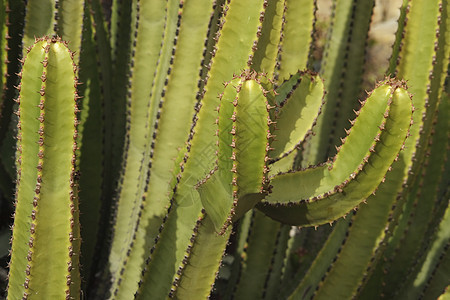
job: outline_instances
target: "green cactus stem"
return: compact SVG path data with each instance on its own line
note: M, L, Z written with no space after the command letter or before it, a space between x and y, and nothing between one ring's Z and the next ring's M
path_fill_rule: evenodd
M230 82L226 82L224 93L219 96L221 102L218 108L219 116L216 122L218 126L217 134L218 138L217 166L206 179L199 183L198 188L203 205L206 211L213 221L217 231L223 234L233 218L238 218L256 204L241 198L248 194L256 194L260 193L262 198L267 191L267 177L268 169L267 165L268 159L267 153L270 147L270 141L273 137L270 127L273 123L269 111L275 108L274 103L270 103L265 96L270 93L261 84L262 77L253 71L245 71Z
M282 34L279 46L277 65L275 74L278 84L282 83L298 70L302 70L308 67L308 63L313 46L313 37L316 20L317 1L305 0L286 0L284 5Z
M76 67L73 62L73 54L59 38L44 37L36 40L34 45L27 52L21 75L18 116L17 179L15 220L12 239L12 251L8 290L8 299L79 299L80 284L78 259L80 243L74 168L77 132L76 127L77 98L76 87Z
M358 117L350 123L354 124L348 132L348 136L342 141L343 145L338 148L338 153L331 162L298 172L279 173L271 178L272 193L257 206L257 207L273 218L292 225L315 226L330 222L344 216L352 209L356 207L375 191L378 186L384 179L385 174L396 158L407 136L413 110L410 97L403 83L389 80L375 89L364 103L360 111L356 113Z
M307 149L308 153L306 157L307 165L317 164L336 154L335 145L340 145L340 139L346 135L344 130L348 124L347 120L353 117L352 110L358 106L357 100L362 96L362 77L364 66L367 41L375 0L344 0L333 2L333 12L324 51L320 69L320 75L324 79L326 94L324 107L314 130L316 134L308 145Z
M276 124L276 137L271 144L271 149L268 155L273 160L278 160L288 155L292 152L297 149L301 142L305 140L307 136L311 134L311 130L315 125L317 118L320 114L325 93L322 79L315 73L304 71L306 72L299 72L278 88L275 100L280 106L277 110L275 118ZM290 86L290 84L285 84L296 80L294 86L289 90L288 94L284 97L285 90L284 85Z
M155 245L150 254L139 291L140 297L167 297L177 271L183 260L194 228L201 211L201 201L194 186L205 177L205 173L214 168L215 160L215 129L213 125L217 117L217 111L215 110L219 103L218 95L223 91L223 82L232 78L233 73L238 73L251 65L254 54L256 41L264 15L265 2L257 1L226 3L223 8L223 13L215 38L217 42L213 51L206 84L200 94L201 108L194 118L191 132L188 138L186 153L181 163L180 172L176 174L175 185L170 188L171 203L167 215L164 219ZM226 242L219 245L218 252L222 253ZM205 234L210 234L211 230L205 230ZM228 41L235 39L237 44ZM209 286L208 281L204 281L205 285ZM166 278L162 282L160 278Z

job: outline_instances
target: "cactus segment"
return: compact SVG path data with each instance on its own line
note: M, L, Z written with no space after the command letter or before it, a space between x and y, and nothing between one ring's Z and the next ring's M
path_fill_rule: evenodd
M188 258L182 263L186 264L180 274L177 274L174 284L175 293L168 295L178 299L201 298L208 298L213 287L215 278L217 274L222 258L231 230L229 230L222 236L218 236L214 226L207 214L204 219L199 221L202 225L197 228L198 232L194 231L196 235L193 245L189 245L187 249Z
M79 291L78 259L79 253L79 232L77 216L78 210L74 186L75 142L77 134L75 128L77 107L75 101L78 97L75 90L77 84L75 75L76 69L72 59L73 55L59 38L43 38L37 40L29 52L23 66L19 110L20 120L18 124L18 182L16 194L16 216L20 217L15 224L12 237L13 247L8 295L11 299L22 298L79 298L78 294L70 294L71 285L78 285L75 289Z
M409 187L409 196L406 202L403 213L402 220L396 230L401 232L396 233L395 240L397 246L393 254L391 249L385 253L390 258L384 267L388 271L383 280L392 280L399 287L403 286L409 277L414 273L413 269L417 268L417 264L410 265L408 262L414 262L420 260L422 256L424 244L427 239L430 230L433 231L434 218L439 205L439 198L438 189L439 185L443 180L443 166L448 158L447 150L449 145L448 132L449 127L448 116L448 106L442 101L439 111L439 118L434 125L425 157L421 172L416 178L412 186ZM398 289L389 289L387 286L382 293L388 295L394 295ZM397 278L403 278L401 281ZM433 156L433 160L429 159Z
M212 176L208 176L197 185L203 205L213 221L217 231L222 234L233 218L238 218L254 206L255 202L260 200L262 196L253 198L243 197L249 194L257 194L266 192L267 152L270 148L269 142L272 138L270 127L272 123L269 113L271 106L266 98L267 91L260 84L261 76L254 72L246 71L226 84L224 94L220 96L221 104L217 121L218 127L218 150L217 169ZM221 198L216 198L215 193L216 188L220 191L217 195Z
M156 239L155 244L151 249L150 254L145 263L146 266L143 273L135 299L164 298L169 294L173 283L178 276L177 271L183 267L183 260L186 254L186 250L191 243L190 240L193 234L193 230L196 226L201 208L200 201L196 199L193 200L197 200L190 206L178 206L174 200L167 213L159 230L159 234Z
M266 280L271 271L273 255L273 251L276 247L277 238L276 238L281 226L280 223L271 220L262 213L258 211L254 211L254 215L252 220L252 224L247 239L240 271L240 277L234 293L233 297L237 299L262 299L265 290ZM267 251L267 249L272 249L272 251Z
M266 275L262 297L264 299L272 299L276 298L280 294L279 289L283 273L285 269L286 265L286 257L288 249L289 241L291 238L290 232L291 230L291 226L285 225L281 225L279 229L275 238L275 247L273 251L269 269ZM270 218L266 218L266 219L270 220Z
M12 238L12 253L18 257L26 257L29 249L27 243L31 235L29 232L31 222L30 217L33 207L31 201L18 201L18 190L25 199L33 199L35 192L35 185L37 178L37 169L33 172L22 172L17 175L24 182L32 182L32 184L16 185L16 207L14 215L15 219ZM27 76L22 79L22 85L30 85L30 88L23 89L21 96L30 99L34 99L34 101L27 101L23 103L21 109L25 109L25 114L29 109L34 112L30 115L40 114L37 105L40 100L40 96L35 91L40 89L42 82L38 77L42 74L43 68L41 64L35 65L31 64L29 67L36 76L30 76L30 80L27 84ZM22 298L24 290L20 287L25 281L25 270L27 265L26 261L12 258L10 267L8 293L11 297ZM18 149L17 158L24 156L26 160L17 161L18 167L24 168L28 164L30 169L38 165L38 158L37 154L39 150L38 144L34 142L28 142ZM26 123L27 126L22 126L19 137L28 141L28 135L34 136L39 128L39 121L35 118L29 118L32 123ZM44 51L43 48L40 52L34 51L28 54L28 58L32 60L43 61L44 57ZM22 240L22 243L14 242L14 240Z
M114 176L113 182L117 181L117 176L120 172L122 157L124 146L124 138L126 130L126 106L128 85L123 83L128 82L128 75L130 68L131 50L132 46L131 41L132 31L131 27L133 18L132 13L132 1L113 1L111 21L111 50L112 72L114 75L112 79L112 97L111 110L112 118L111 143L112 147L111 160L111 172Z
M284 0L279 0L275 1L266 1L266 8L260 36L259 36L251 68L258 72L265 72L271 79L273 76L276 64L277 54L283 20Z
M152 86L147 78L153 78L164 36L160 36L166 26L168 19L166 10L168 5L167 1L160 1L153 3L146 1L137 1L136 6L137 12L135 23L132 27L136 27L132 39L132 51L130 75L127 99L127 118L124 153L121 174L119 179L113 233L114 237L109 260L111 264L111 272L116 277L126 256L126 249L123 245L127 245L131 242L144 187L149 155L149 141L151 128L149 123L150 105L149 100ZM172 8L176 7L175 15L179 7L172 1ZM136 61L142 62L137 65Z
M278 109L276 116L276 138L270 146L275 149L269 152L269 157L273 159L280 159L296 149L309 133L316 120L318 114L322 106L324 94L324 90L323 83L319 76L311 73L301 73L301 74L296 84L281 104L281 108Z
M171 187L174 161L185 143L185 138L189 133L192 117L197 99L195 94L198 90L200 62L204 59L201 51L204 47L204 37L208 29L208 21L213 13L212 9L213 5L198 7L202 4L197 1L191 1L179 7L177 35L174 40L170 67L166 75L166 82L160 96L161 100L158 110L158 118L155 124L150 147L150 158L147 177L141 205L138 215L138 223L129 247L127 258L117 277L120 282L120 288L115 296L119 298L134 294L137 288L137 283L141 275L140 268L146 255L146 250L152 248L163 219L166 213L169 200L168 193ZM177 115L176 120L169 116Z
M184 162L177 177L177 182L171 193L174 197L154 247L148 260L148 266L141 284L139 294L158 295L165 298L170 288L162 278L172 278L166 281L171 283L178 268L173 266L179 266L185 255L184 251L192 234L187 228L193 228L201 208L201 202L197 191L193 190L194 185L205 176L204 170L213 169L215 160L214 134L215 130L212 125L217 117L215 110L219 102L217 96L223 89L222 83L231 77L234 72L238 72L246 67L251 62L254 52L252 43L245 43L245 41L254 41L257 37L258 28L261 24L264 13L263 6L259 1L253 0L245 3L237 1L223 5L223 14L216 38L217 42L214 48L203 96L201 100L201 110L195 115L193 126L188 141L187 153L184 158ZM234 38L239 31L239 39ZM229 41L238 41L237 45ZM241 17L244 11L246 18Z
M193 137L188 161L180 183L180 195L176 200L181 203L185 199L190 202L190 196L186 197L181 195L192 195L192 187L205 177L205 170L210 170L214 168L216 158L215 154L214 137L216 129L212 126L217 118L216 109L220 101L217 97L223 90L223 83L230 79L234 74L238 74L250 64L254 55L257 36L263 21L264 11L263 2L252 0L246 3L237 1L224 5L222 18L215 38L217 42L213 50L213 55L201 104L201 108L196 117L198 121L193 129L196 133ZM245 17L242 16L245 11ZM239 32L239 38L236 37Z
M80 107L77 144L79 149L77 153L77 165L80 171L79 187L80 211L81 211L80 222L83 225L81 229L81 235L83 240L81 253L82 277L88 282L99 260L98 253L96 258L95 249L97 240L101 237L100 223L102 212L101 213L102 197L102 186L106 185L103 180L105 160L104 155L104 129L105 125L102 118L102 114L103 110L102 106L104 101L101 90L100 69L96 62L98 58L95 47L95 43L92 29L91 16L88 9L90 5L86 4L85 11L83 38L82 46L83 50L80 55L79 81L84 83L78 86L78 93L82 99Z
M424 158L429 149L428 143L436 110L444 84L445 70L448 66L448 56L450 52L448 48L448 30L449 22L448 13L450 5L448 1L435 1L430 5L425 1L410 1L406 8L406 20L401 35L397 35L398 39L403 36L398 56L392 56L390 72L396 66L394 74L407 80L413 97L413 104L415 108L414 121L410 132L412 136L407 141L400 162L393 165L393 169L403 168L396 177L387 177L388 181L397 181L396 187L384 190L368 201L378 202L391 201L387 197L394 199L401 193L400 201L394 214L393 222L389 225L389 232L392 232L392 236L385 252L388 259L377 267L376 274L383 274L384 269L389 270L397 248L402 246L402 239L404 232L409 226L408 224L414 203L404 203L408 199L414 202L414 198L406 196L410 192L415 193L409 187L416 187L425 162ZM393 287L403 283L403 279L400 274L397 278L391 276ZM388 287L382 289L390 295L396 291L392 288ZM412 255L415 250L409 249L407 254ZM420 58L415 52L421 51ZM406 272L403 265L403 270L397 269L402 272ZM373 287L374 291L381 288ZM382 282L378 279L380 287ZM420 71L424 74L416 74ZM389 277L389 271L385 277ZM376 283L370 283L371 287ZM420 40L416 37L420 35Z
M445 81L445 75L448 71L450 58L450 3L446 0L439 5L439 16L432 15L436 24L436 30L434 39L435 43L434 52L431 52L432 58L432 75L429 76L429 82L427 82L424 114L421 120L423 122L419 131L420 137L416 137L420 144L426 144L429 140L433 125L433 121L436 115L441 96L443 92ZM417 161L413 163L411 170L414 174L419 174L423 162L425 153L429 147L425 146L426 147L417 147L414 154L414 159ZM413 181L415 176L410 176Z
M2 94L0 100L0 147L2 154L2 158L0 162L0 187L8 201L12 204L12 197L14 190L13 178L15 177L14 146L15 142L14 137L17 133L10 126L14 109L14 101L6 101L6 99L15 99L17 90L13 87L17 85L20 66L19 58L22 52L21 47L22 43L23 23L11 21L15 17L21 20L24 3L17 1L10 3L7 1L2 1L1 26L2 35L4 38L1 44L2 54L0 55L1 63L2 77L1 81L2 87Z
M433 241L427 254L414 281L409 283L407 287L403 290L405 295L401 294L400 296L413 297L419 298L425 293L430 293L427 295L435 299L445 287L449 284L448 271L448 263L450 255L449 255L448 250L450 247L450 206L447 206L445 213L437 228L433 238ZM435 270L439 268L445 270L446 268L447 272L443 271L441 276L441 280L438 280L433 284L440 285L440 287L435 287L429 291L428 280L440 273ZM447 201L450 205L450 201Z
M445 290L438 298L438 300L449 300L450 298L450 285L448 285L445 289Z
M273 218L287 224L312 226L327 223L345 215L370 195L382 181L391 164L397 156L406 138L411 121L412 108L408 92L403 89L401 83L387 81L388 84L382 85L375 89L358 113L359 117L353 122L353 126L331 165L327 164L302 171L276 175L271 180L272 192L263 202L259 203L257 207ZM305 178L307 173L311 184L301 184L301 179ZM314 181L313 176L321 180Z
M0 33L2 37L7 36L8 32L8 25L9 21L6 12L8 6L7 1L3 0L0 3ZM0 56L0 68L1 74L6 74L7 70L7 65L8 51L6 51L8 42L8 38L2 38L0 42L0 49L2 49ZM1 116L4 104L5 97L3 95L5 92L4 87L0 92L0 116ZM2 87L6 84L7 76L3 75L0 78L0 83Z
M243 196L247 194L265 192L266 178L267 169L265 164L267 160L266 154L269 146L269 142L272 137L269 126L272 122L269 115L269 111L271 107L264 94L268 93L258 82L258 78L255 80L250 80L246 77L238 94L237 104L231 118L237 118L234 122L236 132L231 145L235 154L236 172L237 189L233 188L233 192L237 191L238 196ZM246 74L246 76L253 76L257 74ZM251 164L246 163L251 161Z
M302 70L306 68L313 43L312 42L316 18L315 14L317 9L316 0L286 0L283 16L283 33L279 48L278 59L278 64L276 72L277 82L281 83L298 70Z
M319 284L326 275L330 268L336 260L342 248L346 241L346 235L351 224L351 218L347 218L344 220L339 220L335 226L333 231L329 236L313 263L299 284L289 297L289 299L311 299Z
M412 159L416 150L416 145L425 122L431 122L432 119L424 120L425 110L426 106L431 105L435 107L436 103L427 103L429 99L429 90L433 75L431 76L437 48L438 31L439 27L442 1L435 1L431 3L427 1L419 0L409 3L408 14L408 22L403 31L403 45L400 51L398 63L395 75L399 78L407 80L410 91L413 95L413 104L415 108L414 123L410 131L411 137L407 142L404 155L407 160L407 167L405 170L405 177L412 165ZM448 64L448 59L443 64Z
M400 9L400 14L397 23L398 25L395 36L395 40L392 48L393 48L391 56L389 63L389 67L387 73L390 74L395 74L397 65L398 65L400 59L399 54L402 48L403 44L402 36L404 33L404 29L406 25L408 20L407 15L409 11L409 4L412 0L403 0Z
M62 37L63 40L69 41L69 49L75 53L74 60L77 64L79 60L79 55L81 48L81 41L83 25L83 17L85 2L84 0L59 0L58 5L58 10L57 25L58 29L57 34Z

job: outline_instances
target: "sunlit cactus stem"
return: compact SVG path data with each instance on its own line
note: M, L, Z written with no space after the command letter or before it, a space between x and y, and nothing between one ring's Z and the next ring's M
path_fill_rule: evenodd
M17 111L19 117L17 141L17 177L15 222L12 239L12 250L8 290L8 299L78 299L80 294L79 289L80 282L79 273L79 248L80 244L75 171L76 132L77 92L76 67L72 60L73 54L67 47L66 43L57 37L37 38L33 46L28 49L21 74L20 95L17 100L19 107Z
M110 300L185 299L427 299L448 298L450 282L450 135L450 0L163 0L0 0L0 51L3 89L0 101L0 299L106 299Z

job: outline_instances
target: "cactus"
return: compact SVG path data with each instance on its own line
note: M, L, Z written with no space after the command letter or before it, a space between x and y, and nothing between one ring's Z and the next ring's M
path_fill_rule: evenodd
M0 220L0 270L9 276L0 278L7 299L158 299L162 298L311 299L431 299L448 297L449 274L449 117L450 1L403 0L389 66L384 80L370 84L371 91L362 95L368 37L375 0L335 0L322 57L318 57L318 5L316 0L219 0L115 1L31 0L27 1L3 1L2 80L4 84L0 121L0 214L7 217Z
M69 298L77 296L80 282L78 269L80 241L78 219L78 206L76 194L75 179L76 122L76 67L73 62L73 53L58 39L43 38L36 40L35 44L27 50L22 69L21 82L18 87L20 94L17 100L19 107L17 111L19 118L17 125L18 129L16 203L12 240L13 244L10 268L8 293L10 298L34 298L38 297L59 298L64 297Z

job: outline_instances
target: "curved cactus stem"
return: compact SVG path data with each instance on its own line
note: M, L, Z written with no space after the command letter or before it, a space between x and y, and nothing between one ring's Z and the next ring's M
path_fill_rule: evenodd
M16 194L16 208L14 229L12 238L13 246L8 294L9 298L72 298L79 299L80 285L78 260L79 256L79 234L78 211L74 179L76 124L76 69L72 59L73 55L67 47L56 38L44 38L37 41L28 54L23 67L19 111L20 117L18 139L18 182Z
M299 91L295 92L299 84L303 75L311 79L316 76L307 71L298 71L295 75L291 75L290 78L285 80L276 90L274 99L272 100L277 106L281 106L288 98L292 98L294 93L300 93ZM290 171L297 168L297 161L299 158L299 151L291 151L295 149L289 149L291 150L281 154L277 159L273 159L269 161L270 167L270 175L274 175L278 173ZM293 130L291 134L294 140L298 138L297 142L291 140L291 144L295 144L295 148L303 149L306 141L306 138L310 136L311 128L306 129L302 127L305 131L301 130ZM269 158L272 152L280 151L280 146L275 146L269 153ZM306 94L306 97L310 97L312 91L303 91L307 93L299 97L301 100ZM307 133L301 137L296 136L296 133L303 132L302 131ZM314 121L305 127L314 126L316 118L312 117ZM275 144L281 144L277 141L280 137L276 137L272 143ZM288 123L287 130L292 130L292 124ZM320 86L320 83L312 84L313 87ZM312 102L317 105L320 101L316 102ZM300 104L293 100L294 104ZM300 119L296 122L302 123ZM274 114L273 118L275 119L276 115ZM287 110L285 107L283 110ZM279 130L274 133L278 133ZM276 129L277 125L274 126Z
M385 174L396 157L406 138L411 119L412 110L410 95L402 88L395 85L399 83L392 82L392 87L388 84L379 86L371 95L358 113L359 117L353 122L353 126L335 158L333 164L327 164L302 171L276 175L271 179L272 193L263 202L259 203L257 207L273 218L288 224L313 226L330 222L345 215L369 196L384 179Z
M323 98L325 93L323 83L319 76L315 74L306 72L301 72L296 84L286 97L277 112L276 117L276 138L271 144L273 150L268 153L269 157L273 159L279 159L294 151L310 132L315 123L323 102Z
M280 84L298 71L307 68L307 64L311 53L313 43L312 43L316 19L317 1L307 0L286 0L283 15L283 31L278 54L278 62L276 73L277 83Z
M180 273L175 278L173 287L169 296L180 299L201 298L208 298L213 287L222 258L231 230L228 230L223 236L218 236L213 224L207 215L201 220L198 221L202 224L198 227L198 232L195 233L195 239L192 240L193 244L188 246L187 252L187 259L183 263L183 269L180 269Z

